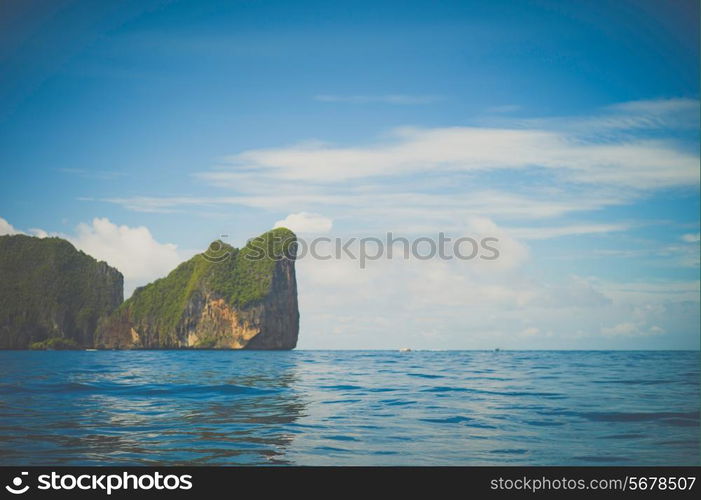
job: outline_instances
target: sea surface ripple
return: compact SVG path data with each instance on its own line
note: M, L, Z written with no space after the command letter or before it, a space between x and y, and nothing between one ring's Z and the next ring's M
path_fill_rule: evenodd
M132 351L56 352L0 351L0 465L233 465L237 464L350 465L699 465L699 352L645 351L424 351L405 353L385 351L301 351L279 352L224 351Z

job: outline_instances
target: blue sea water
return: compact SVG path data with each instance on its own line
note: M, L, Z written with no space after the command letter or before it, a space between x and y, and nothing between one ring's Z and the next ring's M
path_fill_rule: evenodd
M132 465L221 464L370 465L699 465L699 352L660 352L448 351L444 352L322 351L259 352L241 351L131 351L59 352L0 351L0 465Z

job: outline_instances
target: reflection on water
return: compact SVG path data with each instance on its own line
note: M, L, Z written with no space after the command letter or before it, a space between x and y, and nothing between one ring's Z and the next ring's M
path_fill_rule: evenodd
M284 454L294 435L284 429L304 412L303 398L293 389L296 378L294 357L279 353L138 351L134 352L2 352L4 362L0 370L0 392L4 396L0 413L0 464L104 464L108 463L151 464L285 464Z
M298 351L288 352L195 351L0 352L0 465L133 464L468 465L490 464L585 465L699 464L699 358L697 352L468 352Z

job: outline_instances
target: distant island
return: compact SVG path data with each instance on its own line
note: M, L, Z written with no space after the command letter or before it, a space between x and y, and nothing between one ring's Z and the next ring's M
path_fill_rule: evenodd
M136 290L131 298L123 302L123 277L119 271L77 250L67 241L60 238L38 238L21 235L0 236L0 349L293 349L297 342L299 323L295 270L294 233L284 228L277 228L249 241L241 250L218 241L216 259L204 252L179 265L165 277Z

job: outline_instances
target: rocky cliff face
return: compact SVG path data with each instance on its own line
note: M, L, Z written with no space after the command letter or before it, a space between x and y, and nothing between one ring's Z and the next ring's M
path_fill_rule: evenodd
M294 261L295 234L285 229L276 229L250 241L241 251L216 241L207 252L198 255L180 265L166 277L139 289L114 313L100 322L96 336L96 347L125 349L142 348L290 349L296 346L299 327L299 319Z
M0 348L5 349L87 347L93 347L94 334L99 318L114 311L123 300L123 277L117 270L75 249L68 241L58 238L38 238L22 235L0 236Z

